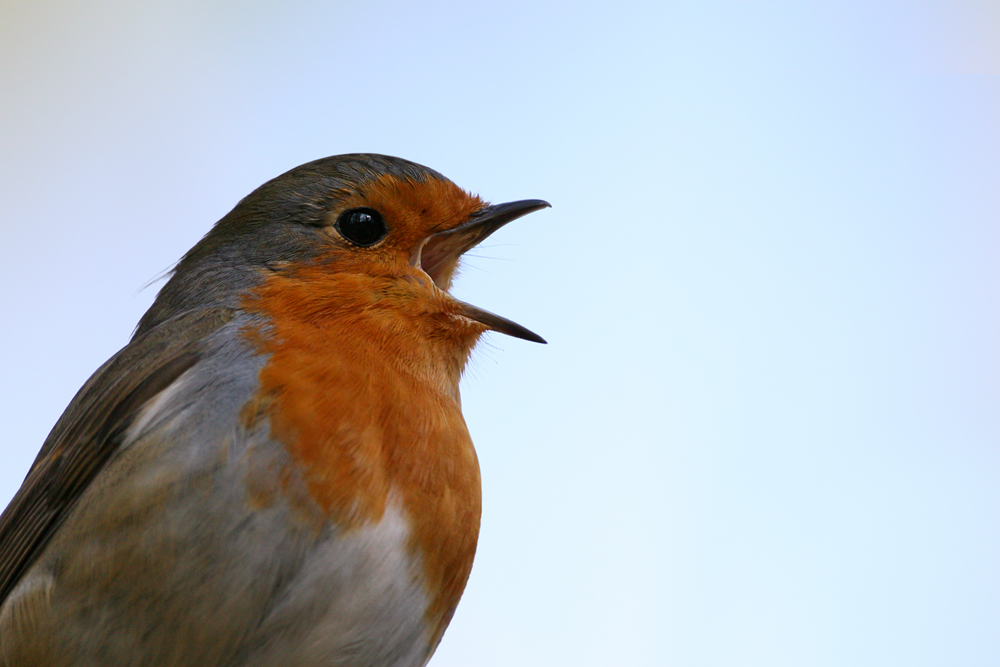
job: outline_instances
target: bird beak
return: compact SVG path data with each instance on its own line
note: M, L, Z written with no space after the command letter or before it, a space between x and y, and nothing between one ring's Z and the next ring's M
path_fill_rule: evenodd
M434 233L417 251L413 263L423 269L441 289L448 290L460 256L476 246L504 225L527 214L551 206L543 200L522 200L502 204L487 206L473 214L467 221L453 228ZM460 315L478 322L497 332L534 342L545 343L544 339L522 326L500 316L460 301Z
M456 300L460 306L459 313L466 318L476 321L486 326L491 330L525 340L543 344L548 343L542 337L526 328L508 319L464 302Z

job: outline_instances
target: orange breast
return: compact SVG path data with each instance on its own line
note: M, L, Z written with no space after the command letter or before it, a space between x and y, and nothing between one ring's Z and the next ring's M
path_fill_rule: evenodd
M272 436L286 446L305 479L310 494L333 522L347 530L380 519L391 501L400 503L411 526L410 550L420 558L431 604L427 614L438 640L460 598L470 572L478 535L481 505L480 476L476 455L461 411L458 390L459 376L480 331L456 326L435 310L434 300L405 282L364 276L335 274L314 268L291 276L272 275L247 303L248 309L266 316L270 326L250 334L271 358L260 374L259 403L270 417Z

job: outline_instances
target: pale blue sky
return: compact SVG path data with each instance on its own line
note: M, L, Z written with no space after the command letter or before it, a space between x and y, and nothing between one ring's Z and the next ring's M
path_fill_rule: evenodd
M505 228L470 260L455 289L461 298L519 321L549 339L548 347L493 336L479 351L463 387L466 412L483 467L485 508L479 555L467 592L432 666L1000 665L1000 4L968 1L591 3L581 2L90 2L6 0L0 7L0 346L2 351L0 503L11 497L49 429L85 378L125 342L159 285L141 291L256 185L302 162L342 152L383 152L422 162L493 202L544 197L554 206Z

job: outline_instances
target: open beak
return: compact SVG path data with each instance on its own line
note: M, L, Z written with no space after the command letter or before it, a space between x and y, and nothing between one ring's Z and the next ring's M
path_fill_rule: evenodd
M523 200L484 207L472 215L469 220L455 227L432 234L414 256L413 263L423 269L442 290L448 289L461 255L476 246L504 225L527 214L551 206L543 200ZM461 315L485 325L492 330L532 342L545 343L544 339L524 327L505 318L460 301Z

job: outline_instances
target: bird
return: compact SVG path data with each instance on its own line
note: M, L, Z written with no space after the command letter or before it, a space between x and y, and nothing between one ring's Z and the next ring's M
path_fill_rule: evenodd
M90 377L55 424L15 496L0 517L0 664L9 667L56 666L255 667L271 666L410 667L428 663L454 613L472 568L480 528L481 480L477 457L461 408L459 381L476 343L487 330L543 344L542 337L508 319L460 300L449 293L461 256L508 222L550 205L534 198L492 206L426 166L378 154L347 154L311 161L268 181L243 199L179 260L127 344Z

